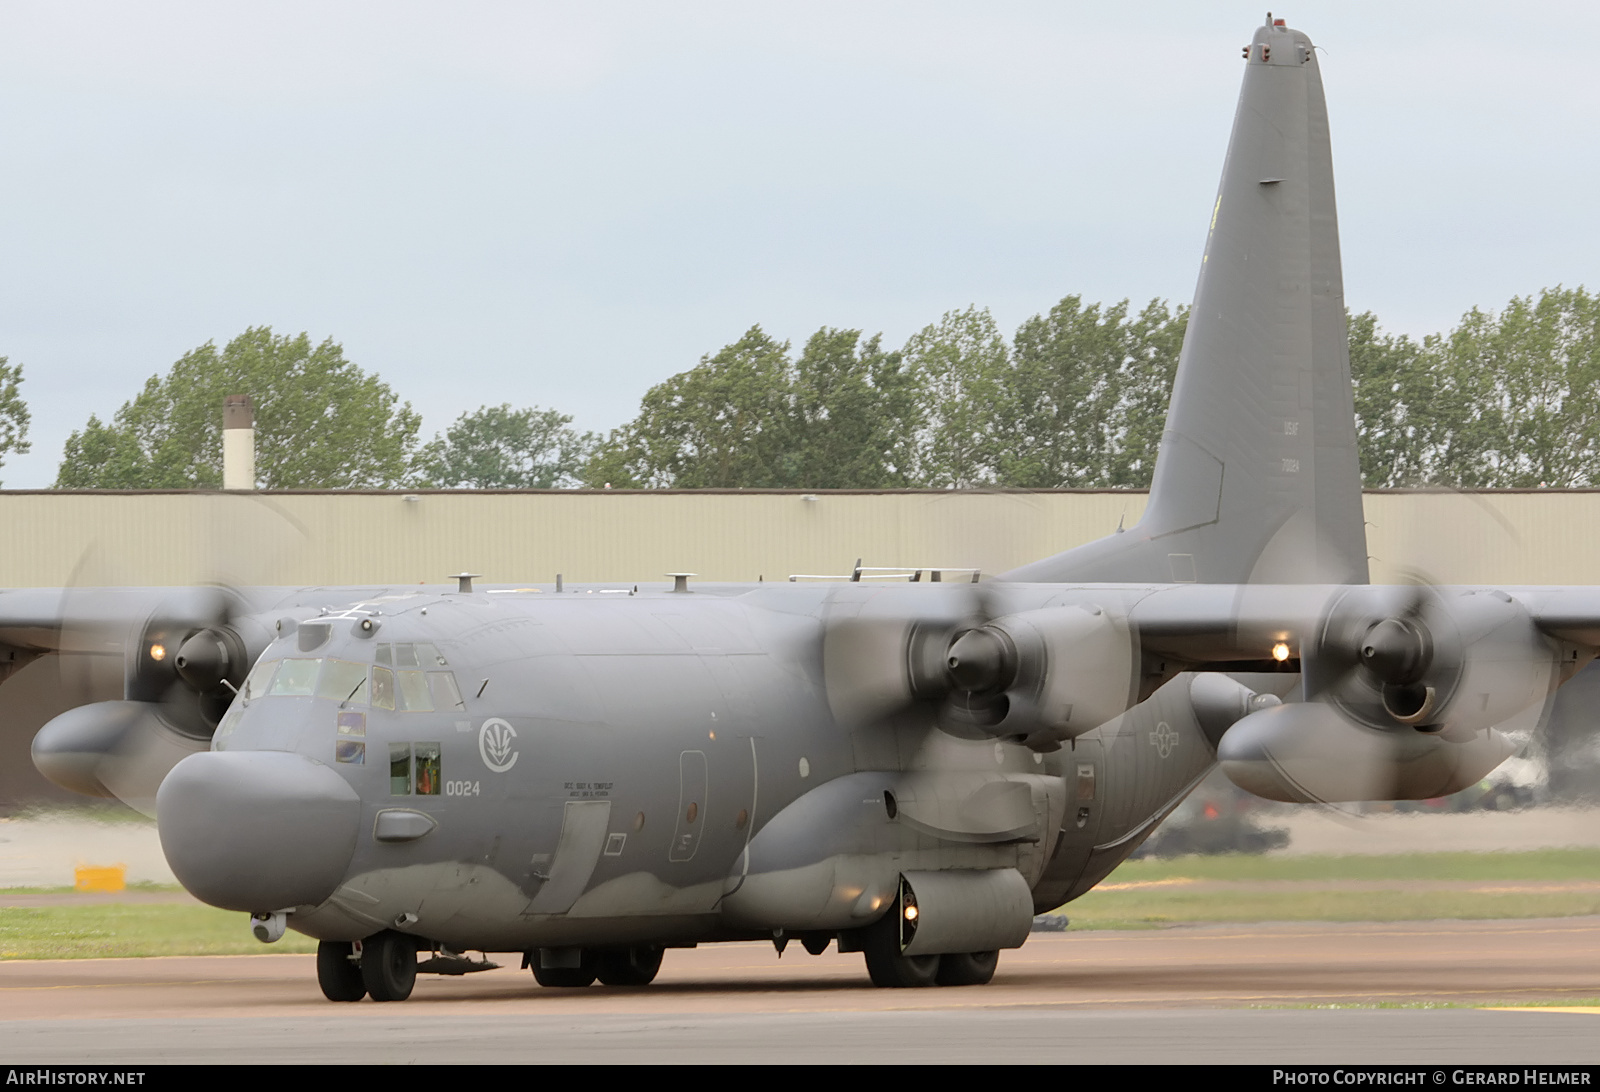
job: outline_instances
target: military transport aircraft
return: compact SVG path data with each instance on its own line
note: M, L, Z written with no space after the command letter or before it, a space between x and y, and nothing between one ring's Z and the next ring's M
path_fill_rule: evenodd
M247 913L264 941L290 928L319 939L318 981L330 1000L404 1000L420 971L456 974L492 967L487 954L516 952L544 986L647 984L669 948L752 938L861 952L878 986L979 985L992 977L1000 950L1023 944L1034 915L1086 892L1122 862L1217 762L1244 789L1277 800L1419 799L1450 793L1483 778L1542 717L1554 692L1600 647L1600 593L1586 589L1369 586L1327 119L1316 54L1306 35L1269 19L1244 50L1244 81L1146 515L1136 527L986 581L693 584L574 595L575 589L478 587L464 574L454 588L104 590L67 626L53 591L0 594L0 638L13 659L110 643L125 650L125 699L80 706L45 725L33 743L36 765L57 783L153 809L173 872L202 901Z

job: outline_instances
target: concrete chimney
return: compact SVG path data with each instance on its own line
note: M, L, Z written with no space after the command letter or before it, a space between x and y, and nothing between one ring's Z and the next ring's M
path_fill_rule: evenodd
M255 461L253 415L252 401L248 395L230 395L225 397L223 411L223 489L228 490L255 490Z

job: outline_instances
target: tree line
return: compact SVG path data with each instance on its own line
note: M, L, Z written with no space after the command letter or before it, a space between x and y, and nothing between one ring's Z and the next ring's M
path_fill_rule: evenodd
M249 392L256 406L257 483L264 488L1129 488L1149 485L1188 312L1158 299L1139 309L1068 296L1006 337L985 308L951 311L894 350L861 331L823 327L797 348L758 327L646 392L634 419L604 435L574 430L571 416L543 407L482 406L429 440L420 438L421 417L383 381L346 360L339 344L253 327L220 348L210 342L186 354L104 422L93 416L67 442L55 485L62 488L220 488L221 413L224 395ZM1451 332L1417 339L1385 332L1372 312L1349 316L1350 348L1362 473L1367 486L1578 487L1600 484L1600 296L1559 287L1511 300L1499 313L1473 308ZM26 450L27 410L19 395L21 369L0 358L0 453Z

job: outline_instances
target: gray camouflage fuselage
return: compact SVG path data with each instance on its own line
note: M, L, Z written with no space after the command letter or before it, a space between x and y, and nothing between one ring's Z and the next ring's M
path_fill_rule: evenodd
M1035 909L1049 909L1101 880L1214 763L1213 745L1196 722L1183 678L1119 719L1048 754L1003 741L958 739L934 727L932 710L919 709L851 730L831 714L823 676L824 617L842 601L889 598L922 605L964 594L952 586L769 585L751 589L698 588L687 594L472 592L387 597L289 630L264 653L251 683L269 692L240 698L217 734L213 754L190 759L174 772L174 792L190 777L213 786L205 818L162 815L163 840L183 882L209 901L254 913L288 908L251 902L266 876L304 876L308 860L344 838L322 824L289 834L277 787L258 798L214 769L232 757L260 751L296 753L338 774L352 791L336 822L349 825L351 851L317 907L301 906L289 922L317 938L354 940L395 926L457 950L693 941L856 929L881 916L903 871L1017 869L1033 888ZM455 687L410 685L421 706L458 691L462 706L419 711L374 705L371 683L352 701L316 696L307 663L342 661L376 670L384 646L392 671L451 672ZM1106 591L1016 586L1003 594L1012 611L1113 598ZM264 831L266 841L229 848L251 858L244 890L190 860ZM445 662L402 669L392 649L422 644ZM302 660L288 689L312 694L274 693L270 665ZM327 623L327 640L305 650L299 633Z

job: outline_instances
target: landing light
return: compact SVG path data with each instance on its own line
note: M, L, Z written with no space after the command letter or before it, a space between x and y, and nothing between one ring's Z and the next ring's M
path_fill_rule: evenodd
M149 652L151 659L159 662L164 660L167 651L164 645L160 643L155 643L150 648Z
M1273 659L1280 663L1287 661L1290 655L1290 649L1286 642L1278 642L1273 646L1272 653Z
M913 922L918 918L918 911L916 905L907 905L904 910L904 917L906 921Z

